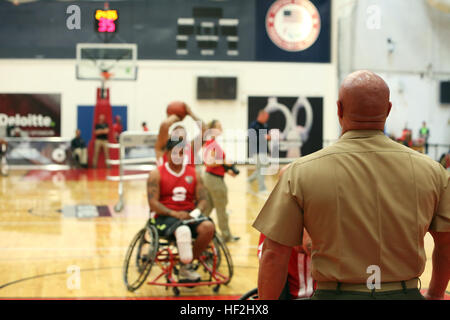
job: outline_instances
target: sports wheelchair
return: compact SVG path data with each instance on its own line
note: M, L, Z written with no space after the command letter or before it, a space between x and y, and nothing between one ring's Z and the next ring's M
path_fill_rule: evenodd
M247 292L238 299L240 300L258 300L258 289L256 288L253 289Z
M123 279L128 290L132 292L136 290L144 283L151 272L153 266L155 265L161 269L157 275L153 274L150 281L146 283L150 285L165 286L167 291L171 287L176 297L180 295L179 287L214 286L213 292L217 294L222 284L226 285L230 282L233 275L233 265L230 253L222 239L215 234L213 239L206 250L204 251L196 262L192 262L193 267L202 276L200 280L196 282L186 282L186 280L177 280L179 272L180 261L174 235L167 237L160 237L156 228L149 220L143 229L138 232L133 239L127 251L123 267ZM178 226L207 220L206 216L193 219L180 221Z

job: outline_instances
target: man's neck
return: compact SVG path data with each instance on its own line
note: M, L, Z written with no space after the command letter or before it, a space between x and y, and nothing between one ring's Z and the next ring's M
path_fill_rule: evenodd
M174 172L177 173L181 172L181 171L183 167L183 165L179 165L172 163L168 163L169 168Z

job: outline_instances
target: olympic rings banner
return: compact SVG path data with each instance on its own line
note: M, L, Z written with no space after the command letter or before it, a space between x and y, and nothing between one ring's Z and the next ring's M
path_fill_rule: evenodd
M59 137L61 133L61 94L0 94L0 127L7 127L7 136L14 137Z
M248 123L249 129L252 122L256 120L259 111L264 110L269 113L268 128L268 133L272 138L273 142L268 144L270 154L279 154L279 158L297 158L320 150L323 146L323 97L311 97L299 96L285 97L267 96L263 97L259 96L250 96L248 99ZM272 150L277 147L279 150ZM272 143L277 141L277 144Z

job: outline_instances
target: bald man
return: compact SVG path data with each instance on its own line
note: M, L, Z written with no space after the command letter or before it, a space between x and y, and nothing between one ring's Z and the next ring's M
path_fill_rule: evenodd
M284 285L291 248L301 244L303 227L307 230L312 240L312 276L317 282L317 289L312 299L424 299L420 293L418 279L425 267L424 235L429 231L435 240L432 277L426 297L430 299L443 299L450 277L450 175L442 166L425 156L391 140L383 134L384 125L391 109L389 88L382 78L369 71L358 71L349 75L342 83L337 104L337 113L342 129L342 135L337 143L293 162L282 176L266 202L253 225L258 230L267 236L260 264L258 280L258 291L261 299L277 299Z

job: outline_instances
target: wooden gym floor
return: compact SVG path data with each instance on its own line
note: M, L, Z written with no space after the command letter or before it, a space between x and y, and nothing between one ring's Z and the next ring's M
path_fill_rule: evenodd
M148 207L146 197L145 180L125 182L125 209L119 213L114 212L113 207L117 201L117 182L106 181L106 170L76 170L55 172L39 171L11 171L9 177L0 177L0 298L134 298L163 298L175 296L171 290L167 291L162 287L144 285L134 293L127 292L122 279L122 266L126 250L132 238L145 223L148 216ZM251 225L263 204L264 199L248 192L247 167L241 167L241 174L235 178L228 177L230 225L233 233L241 237L240 241L228 245L234 261L234 275L230 284L222 287L217 295L213 293L212 287L181 288L181 297L206 299L235 298L256 287L258 266L256 253L259 234ZM63 208L83 204L109 207L110 216L83 219L64 217ZM428 234L425 241L428 260L425 271L422 276L422 288L427 288L431 274L431 254L434 243ZM71 287L71 268L80 268L79 286ZM269 177L265 179L269 188L273 187L276 177Z

